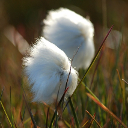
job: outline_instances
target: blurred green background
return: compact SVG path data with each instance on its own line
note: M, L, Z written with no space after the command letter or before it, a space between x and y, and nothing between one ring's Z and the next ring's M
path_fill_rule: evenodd
M25 53L24 49L28 47L28 43L30 45L35 42L36 38L40 37L43 25L42 21L46 16L49 10L56 9L63 7L68 8L85 17L89 17L94 25L95 31L94 39L96 50L97 51L99 47L109 28L114 25L113 29L117 30L120 34L115 34L111 38L106 40L106 44L103 51L101 55L100 61L96 61L84 81L85 83L100 100L103 104L109 108L117 117L121 119L124 124L128 126L128 85L122 81L120 86L119 78L116 69L120 70L119 71L120 77L128 81L128 35L128 1L126 0L70 0L1 0L0 3L0 92L4 89L1 99L11 121L15 123L17 127L31 127L31 120L26 107L25 103L23 99L23 92L21 86L22 84L24 86L30 108L31 108L38 126L41 127L45 127L46 116L47 112L47 106L40 104L31 103L31 95L27 86L27 82L26 77L24 77L22 65L22 59ZM87 90L83 86L79 86L73 97L74 106L75 106L79 121L81 126L91 117L84 111L87 110L93 115L95 112L96 116L96 120L100 123L101 126L108 127L116 127L121 128L118 122L102 109L98 105L88 98L86 94ZM0 104L0 119L1 127L10 127L9 123L5 114ZM68 115L69 111L65 110L63 118L73 127L72 114ZM81 69L80 71L80 77L81 79L85 71ZM53 113L52 109L50 112L49 120L51 120ZM94 121L91 127L98 127ZM22 123L21 118L24 114L23 122ZM114 47L110 45L114 43ZM93 78L94 72L95 73L94 80ZM91 83L92 79L94 81Z

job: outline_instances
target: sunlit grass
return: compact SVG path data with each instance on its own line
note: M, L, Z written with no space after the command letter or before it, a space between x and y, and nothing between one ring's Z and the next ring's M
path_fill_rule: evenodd
M15 48L10 43L10 49L5 47L6 54L1 55L1 60L6 68L3 69L1 64L1 81L0 92L4 88L3 94L1 97L1 101L2 105L0 105L0 117L1 127L11 127L12 124L14 128L15 127L29 127L33 125L30 114L29 113L25 101L23 97L23 91L21 85L23 85L26 95L26 100L30 109L32 113L37 126L42 127L40 128L46 127L46 119L48 127L49 126L53 115L55 106L51 105L48 113L48 106L44 104L40 103L40 104L31 103L31 95L27 86L28 84L26 79L21 72L22 72L22 68L18 68L18 67L15 63L19 64L19 67L21 67L21 59L22 57ZM128 95L128 92L125 92L125 88L128 87L127 83L128 67L127 68L128 62L128 56L127 58L128 50L127 43L122 43L118 50L113 50L106 47L104 48L103 55L99 63L96 61L92 68L88 73L83 81L83 82L89 89L91 86L91 91L94 93L101 103L103 103L108 109L112 113L121 120L121 122L128 126L128 103L127 99ZM72 101L78 121L79 121L80 127L99 127L98 124L102 127L120 127L121 125L118 120L114 118L97 103L99 102L95 102L87 95L88 91L84 86L80 85L75 92L72 97ZM72 110L69 104L63 113L60 107L58 112L60 116L62 113L62 118L60 118L66 127L73 127L77 126ZM85 72L82 68L79 72L80 80L84 76ZM93 83L91 83L95 68L97 62L98 66L95 73ZM9 42L7 40L3 40L3 42ZM4 46L6 46L6 43L3 43ZM6 58L6 64L4 59L4 58ZM87 113L88 111L91 115L91 116ZM126 82L122 81L123 78ZM11 91L9 90L11 86ZM5 113L6 110L7 116ZM10 52L13 51L13 53ZM14 72L14 74L11 73Z

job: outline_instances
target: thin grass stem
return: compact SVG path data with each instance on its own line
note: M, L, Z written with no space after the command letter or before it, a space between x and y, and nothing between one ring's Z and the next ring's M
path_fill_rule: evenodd
M8 121L11 127L12 127L12 124L9 118L7 113L1 100L0 99L0 103L3 109Z
M87 74L91 68L98 56L100 52L103 47L103 45L105 41L109 35L113 27L113 25L112 25L108 32L106 36L102 42L100 47L97 52L90 65L86 71L83 77L79 83L78 86L80 85L85 78Z
M6 116L11 127L12 127L12 124L9 118L7 113L1 100L3 93L4 89L3 87L0 97L0 103L3 109Z
M99 101L100 101L90 89L82 82L81 84L84 85L88 92Z
M4 89L3 87L0 97L0 102L3 94Z
M79 123L75 110L70 96L69 98L69 102L71 109L73 113L74 118L76 123L77 128L79 128Z
M48 122L49 110L51 108L48 107L47 113L46 124L46 128L48 128Z
M86 109L86 111L96 123L100 128L102 128L99 123L98 123L94 117L95 116L92 116Z
M55 118L57 111L64 98L65 95L68 90L69 86L65 91L60 100L56 108L51 121L49 128L51 128L53 124L53 122Z
M34 128L37 128L37 126L34 118L30 108L29 108L26 98L26 96L23 86L21 86L23 91L23 98L24 100L29 113L34 126Z

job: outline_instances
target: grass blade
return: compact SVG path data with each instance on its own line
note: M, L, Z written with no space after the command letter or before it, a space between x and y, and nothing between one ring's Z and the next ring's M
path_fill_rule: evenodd
M48 107L47 113L46 124L46 128L48 128L48 122L49 110L51 108Z
M91 68L98 56L100 52L103 47L103 45L105 41L109 35L113 27L113 25L112 25L108 32L106 36L102 42L97 52L90 65L86 71L83 77L79 83L78 85L78 87L85 78L87 74Z
M34 128L37 128L37 126L32 113L30 108L29 107L24 95L23 93L23 97L27 108L29 113L34 126Z
M66 90L69 78L69 77L71 73L72 63L75 57L83 43L83 41L78 48L77 49L77 50L73 56L72 60L71 58L71 63L69 72L66 83L65 87L65 91ZM62 108L63 108L64 100L63 100L62 104Z
M86 111L96 123L100 128L102 128L99 123L98 123L94 117L95 116L92 116L86 109Z
M9 118L7 113L1 100L0 99L0 103L3 109L8 121L11 127L12 127L12 124Z
M20 118L23 123L23 121L24 119L26 106L25 107L22 114L20 111Z
M3 128L2 123L1 125L1 121L0 124L1 128Z
M23 98L25 102L27 108L30 116L33 124L34 126L34 128L37 128L37 126L34 118L30 108L29 108L26 98L25 99L26 95L23 87L22 85L23 94Z
M61 98L56 108L51 121L49 128L51 128L53 124L53 122L55 118L57 111L64 98L65 95L69 88L68 86Z
M92 85L94 78L95 75L98 67L101 59L103 55L104 51L104 46L103 49L102 48L101 53L97 63L95 67L94 71L91 82L90 87L91 89L92 87Z
M87 93L87 96L90 98L99 106L105 111L109 114L115 119L125 128L127 128L127 126L115 115L105 106L92 96L91 94Z
M70 96L69 98L69 102L71 109L73 113L74 118L77 126L77 128L79 128L79 122L76 114L75 111L71 98Z
M123 108L125 111L125 84L122 83L118 69L117 68L117 72L118 76L121 89L121 90L123 97Z
M3 87L0 97L0 102L3 94L4 89Z
M71 128L71 126L65 119L64 122L68 128Z
M92 128L91 127L94 121L95 115L96 114L94 114L91 119L89 123L89 124L88 128ZM90 113L90 115L91 115L91 114Z
M10 87L10 104L11 116L12 127L13 127L15 126L16 128L16 124L14 122L14 117L12 112L12 108L11 99L12 99L11 96L11 85Z
M83 124L82 128L90 121L88 120Z
M12 128L12 124L9 118L7 113L1 100L3 93L4 89L3 87L0 97L0 103L3 109L9 123Z
M96 98L94 99L98 99L96 100L100 101L90 89L82 82L81 84L84 86L85 86L85 87L90 94L94 97ZM80 81L80 80L79 79L79 81Z

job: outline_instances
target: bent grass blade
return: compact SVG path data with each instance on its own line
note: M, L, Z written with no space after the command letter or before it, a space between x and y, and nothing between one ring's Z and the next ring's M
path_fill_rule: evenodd
M127 128L127 126L115 115L105 106L92 96L91 94L87 93L86 93L89 98L90 98L99 106L105 111L118 121L124 128Z

